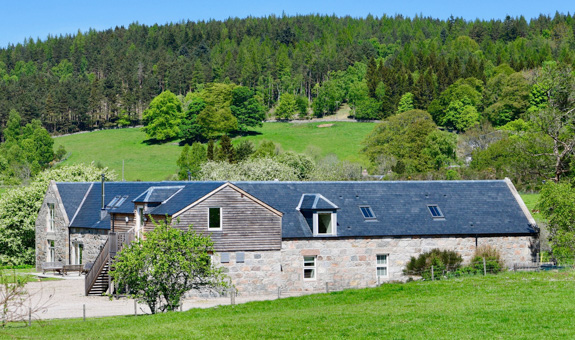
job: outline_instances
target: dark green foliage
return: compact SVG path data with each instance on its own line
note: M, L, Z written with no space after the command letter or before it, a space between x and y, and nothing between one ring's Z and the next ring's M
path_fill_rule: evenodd
M206 159L211 161L214 160L214 154L215 144L213 140L209 140L207 144L207 154L206 157L208 158Z
M425 279L432 279L431 268L433 265L433 279L437 280L443 278L446 273L455 271L460 267L463 260L461 256L457 252L450 250L441 250L437 248L423 253L417 257L411 257L404 270L404 274L411 275L421 276Z
M181 180L187 179L188 175L192 178L197 178L198 175L201 168L201 165L207 161L207 155L205 147L199 142L194 142L191 149L187 143L182 150L181 154L177 161L177 164L179 168L178 177Z
M235 161L235 151L233 145L232 145L230 137L226 135L223 135L220 140L220 146L218 150L218 156L217 160L224 160L230 163L234 163Z
M384 83L387 97L381 103L380 111L384 116L395 112L400 96L409 91L415 94L415 108L425 109L436 96L460 78L473 77L485 82L493 75L493 67L505 63L517 71L536 68L549 59L570 65L575 59L575 52L570 47L573 16L557 13L553 17L542 15L527 22L523 17L471 22L456 18L445 20L421 17L392 16L357 18L313 15L217 20L150 26L136 24L98 32L94 30L40 40L30 40L0 50L0 126L5 126L9 110L14 108L20 112L24 123L40 118L49 132L67 132L140 123L143 111L154 97L166 90L179 95L198 90L212 82L241 84L253 92L258 102L268 109L277 104L280 94L289 93L308 98L313 102L320 93L313 89L325 87L333 78L329 73L343 71L358 63L365 65L364 79L368 97L375 99L378 83ZM246 110L236 111L240 131L260 119L257 107L248 114L257 116L244 120ZM331 112L337 106L331 95L315 112L319 115ZM348 83L341 98L347 101ZM252 101L243 108L259 106Z
M246 160L251 157L251 156L255 151L255 147L252 141L248 140L243 140L237 144L234 148L235 148L235 153L237 162L240 162Z
M246 86L238 86L233 89L232 94L232 99L230 108L232 113L236 118L238 122L238 130L243 131L247 131L249 127L255 127L262 126L262 123L265 118L265 108L254 96L254 92Z
M504 263L497 249L488 245L484 245L477 248L469 266L479 274L484 274L484 266L483 262L485 258L485 272L487 273L496 274L504 270Z

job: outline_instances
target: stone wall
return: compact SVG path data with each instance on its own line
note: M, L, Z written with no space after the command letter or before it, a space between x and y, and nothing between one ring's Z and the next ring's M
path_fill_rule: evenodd
M282 251L266 251L244 252L244 263L237 263L238 252L218 253L213 258L214 263L222 267L238 290L240 294L276 294L279 286L283 292L298 293L324 292L327 284L330 289L358 288L375 286L378 282L376 274L376 263L377 255L388 254L388 276L379 280L380 284L387 281L404 281L408 278L403 275L403 269L411 257L436 248L456 251L462 255L465 263L471 261L476 248L476 241L474 237L459 238L455 237L437 238L419 238L323 239L282 241ZM530 237L490 237L477 239L477 246L490 245L498 249L508 267L514 263L532 261L530 245L535 241ZM316 256L316 278L311 280L303 278L303 256ZM222 263L222 257L227 258L228 262Z
M55 184L51 183L48 189L35 223L35 250L36 270L41 272L41 264L47 261L49 244L50 239L54 241L55 249L55 261L60 261L64 263L69 263L68 242L68 222L64 207L59 198ZM54 204L54 231L48 233L49 209L48 204Z
M72 228L70 235L70 244L79 243L83 244L83 263L94 262L106 240L107 240L109 230L90 229L78 228Z
M459 238L454 237L436 238L424 238L390 238L372 239L302 240L284 241L282 249L282 268L281 285L291 292L313 292L326 291L326 282L330 289L357 288L375 286L378 282L376 271L376 263L377 255L388 255L388 262L387 266L388 274L387 278L380 278L380 282L389 281L404 281L403 269L410 258L435 248L454 250L461 254L465 262L469 262L473 257L476 247L476 241L475 237ZM530 237L492 237L477 239L477 246L488 244L498 249L501 254L506 265L510 267L517 262L526 262L532 260L532 251L529 246L535 241ZM316 278L312 280L303 280L303 256L316 256Z
M252 251L250 252L228 252L216 253L212 259L213 263L224 268L224 272L229 276L238 291L239 294L255 295L264 294L272 294L277 293L277 289L280 284L281 280L282 256L280 251ZM238 262L238 255L244 253L244 263ZM222 257L228 257L227 262L222 263Z

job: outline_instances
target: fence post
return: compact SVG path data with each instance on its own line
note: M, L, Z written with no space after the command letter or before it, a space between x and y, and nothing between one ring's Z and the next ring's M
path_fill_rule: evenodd
M281 287L278 287L278 293L277 291L278 297L279 300L281 297Z
M380 276L376 274L377 278L377 286L380 286Z
M483 258L483 262L484 276L486 276L486 261L484 256Z
M329 293L329 289L328 282L325 282L326 289L326 293Z
M431 269L431 273L432 281L434 281L434 267L432 264Z
M28 319L28 326L31 327L31 308L29 308Z
M134 299L134 316L137 316L137 301L138 300Z
M231 305L235 305L235 291L234 293L233 289L230 289Z
M86 321L86 306L87 305L83 304L83 321Z

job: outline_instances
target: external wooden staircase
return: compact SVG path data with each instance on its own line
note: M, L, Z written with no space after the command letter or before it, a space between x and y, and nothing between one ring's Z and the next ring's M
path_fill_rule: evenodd
M85 295L101 295L109 291L110 295L114 292L110 289L111 283L111 279L108 273L116 255L123 247L130 244L134 239L134 233L128 232L120 233L110 232L106 241L94 263L91 269L87 274L85 278Z

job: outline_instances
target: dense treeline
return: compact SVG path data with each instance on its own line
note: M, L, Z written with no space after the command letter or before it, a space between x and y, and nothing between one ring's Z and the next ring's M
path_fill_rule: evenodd
M412 93L414 109L427 109L439 125L436 114L447 114L448 109L440 106L429 107L450 86L460 79L473 78L486 83L496 67L506 63L513 72L535 68L552 59L571 66L575 60L575 21L572 15L557 14L553 17L541 16L528 21L523 17L484 21L468 21L452 17L446 20L418 17L389 16L359 18L310 15L306 16L253 18L204 21L148 26L137 23L100 32L94 30L36 41L32 39L0 50L0 128L5 126L11 109L20 112L23 124L39 118L51 134L111 126L136 124L141 121L143 112L154 97L166 90L183 95L209 82L230 82L250 88L267 108L276 105L284 93L297 98L308 98L316 115L332 112L344 102L350 102L359 118L381 118L396 112L402 98L407 93ZM322 95L329 91L338 71L346 71L351 66L358 70L354 75L368 87L368 98L353 98L356 92L336 93L336 97Z

